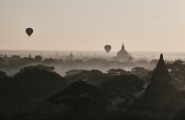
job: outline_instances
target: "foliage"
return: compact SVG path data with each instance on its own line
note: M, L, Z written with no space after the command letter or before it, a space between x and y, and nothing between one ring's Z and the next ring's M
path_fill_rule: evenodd
M153 72L146 69L142 67L136 67L132 69L131 72L132 74L137 76L141 79L146 83L150 82L151 78L151 76Z
M67 105L70 109L71 107L75 113L77 113L82 110L87 109L88 105L89 105L93 102L94 102L101 97L101 93L98 88L83 81L78 81L69 85L69 87L68 87L62 91L52 96L48 99L50 103L55 104L59 104L63 103Z
M51 71L41 70L43 69L32 67L32 65L29 69L29 67L20 71L20 72L14 75L15 83L14 87L18 87L17 90L21 90L19 92L26 95L26 96L31 95L33 97L41 97L46 95L50 93L50 94L54 92L54 91L57 92L57 90L61 90L62 88L66 86L66 82L65 82L63 77L56 73Z
M2 78L7 77L5 72L1 71L0 72L0 78Z
M181 110L175 115L174 120L185 120L185 108Z
M55 68L52 66L36 65L35 66L31 66L25 67L20 70L20 72L22 72L26 70L37 69L41 70L50 71L48 72L54 71Z
M80 72L80 73L72 75L68 75L64 77L68 80L67 81L71 83L75 81L81 80L85 81L90 84L92 84L96 86L100 86L101 83L106 81L112 78L114 76L106 74L105 74L98 70L94 70L88 71L89 70L84 70ZM77 72L79 71L74 71Z
M35 60L38 61L42 61L43 57L42 59L42 56L38 55L36 57L35 55Z
M82 113L77 116L76 117L74 113L67 112L63 113L59 116L57 116L53 118L49 119L52 120L168 120L168 119L161 116L156 116L144 113L131 113L119 111L115 111L111 112L101 111L103 112L98 112L90 113L86 112Z
M113 75L119 75L126 74L127 75L132 74L130 72L122 69L111 69L107 71L108 74Z
M180 88L183 86L180 86L180 83L185 83L185 64L183 64L183 61L179 60L177 60L171 64L168 64L167 67L169 70L169 74L171 75L172 83L178 87L176 88Z
M21 57L17 55L13 55L11 58L11 59L16 60L20 60L21 58Z
M132 69L131 72L133 74L141 78L144 76L146 76L149 72L149 71L142 67L136 67Z
M0 65L6 64L5 63L4 59L0 57Z
M80 73L81 72L85 70L72 69L74 70L70 70L65 73L67 77L68 76L75 75Z
M129 101L131 101L134 97L134 93L137 91L141 91L145 88L143 88L144 83L141 79L134 75L119 75L121 76L117 76L110 80L101 84L100 89L106 96L107 98L112 99L120 98L124 98L127 103L129 103Z

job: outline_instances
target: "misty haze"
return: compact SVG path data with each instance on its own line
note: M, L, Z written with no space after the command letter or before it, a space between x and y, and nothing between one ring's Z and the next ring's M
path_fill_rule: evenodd
M0 120L185 120L185 51L184 44L185 36L184 32L185 28L185 1L181 0L165 0L145 1L133 0L127 1L115 0L101 0L97 1L83 0L76 1L68 0L55 0L51 1L41 0L34 0L30 1L20 0L0 0Z

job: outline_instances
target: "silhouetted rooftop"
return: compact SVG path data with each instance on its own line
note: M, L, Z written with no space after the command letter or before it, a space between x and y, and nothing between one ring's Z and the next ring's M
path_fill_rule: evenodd
M163 58L163 53L162 55L161 53L160 58L156 67L155 70L159 70L162 71L160 70L167 72L168 72L168 70L166 66Z

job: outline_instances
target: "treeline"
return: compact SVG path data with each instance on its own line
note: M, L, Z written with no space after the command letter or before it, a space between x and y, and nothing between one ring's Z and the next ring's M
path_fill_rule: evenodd
M134 99L141 98L144 91L146 85L150 82L151 72L141 67L137 67L130 71L126 71L122 69L110 69L107 73L103 73L98 70L71 70L66 72L66 76L63 77L55 72L55 68L41 65L36 65L22 68L18 73L11 77L6 75L6 73L1 71L0 74L0 119L24 119L31 119L35 120L38 119L53 120L62 119L67 120L84 119L115 120L125 119L130 120L136 119L159 120L164 120L169 118L169 113L165 113L161 114L152 112L152 110L144 110L140 111L136 110L133 106ZM182 118L182 112L178 112L178 114L174 117L177 119ZM184 98L184 91L178 93ZM179 65L179 61L178 64L174 63L175 65ZM173 112L176 114L177 110Z
M98 70L93 70L89 71L85 70L71 70L67 72L65 77L61 76L54 71L54 67L51 67L40 65L25 67L13 76L11 77L6 75L6 73L1 71L0 74L0 106L1 120L10 117L14 117L13 118L22 116L24 118L29 117L33 119L45 117L49 118L62 113L63 114L67 111L66 115L69 114L80 114L88 111L94 114L98 114L97 111L101 111L105 116L105 112L113 110L111 99L113 100L119 97L126 100L127 106L120 105L119 109L127 108L129 107L128 103L136 97L129 92L134 92L143 90L144 81L138 77L132 74L123 74L128 72L121 69L112 69L107 72L109 73L103 73ZM127 90L126 94L123 96L117 96L117 90L121 88L123 84L130 87L129 89L137 88L131 91ZM143 70L147 73L148 71L143 68L136 68L139 70ZM108 87L113 84L115 84L114 88L110 89ZM124 90L121 90L119 94L124 94ZM135 69L132 73L136 74ZM126 81L119 81L123 79ZM51 105L53 104L60 104L58 105ZM38 112L40 113L38 116ZM65 97L62 99L60 98Z
M164 110L162 114L154 112L150 109L137 109L137 107L133 106L136 99L142 98L144 92L147 85L150 83L153 71L140 66L146 65L144 66L150 67L155 65L158 61L152 61L128 62L111 61L96 59L92 59L87 61L77 60L59 60L50 58L48 59L44 59L40 56L36 56L35 58L22 58L18 56L13 56L9 57L0 58L0 120L3 119L44 119L48 120L53 119L92 119L103 119L107 120L126 119L130 120L135 119L163 119L161 120L169 119L170 115L177 120L181 120L183 117L183 109L178 112L176 107L175 109L169 106L169 111L173 111L169 113ZM173 85L180 91L177 92L179 101L183 101L185 97L184 87L185 83L185 66L184 62L180 60L177 60L173 62L167 62L167 67L172 80ZM131 66L132 70L116 69L110 69L106 72L102 72L99 70L87 70L83 69L83 65L96 66L100 65L108 69L111 65L115 65L118 68L123 68L126 66ZM8 76L5 72L8 70L13 70L15 67L19 70L12 76ZM65 73L64 77L59 74L61 69L66 66L73 69L68 70L64 69ZM60 66L61 68L56 70L55 66ZM180 110L185 104L181 103L182 104ZM75 65L79 69L74 69ZM140 67L134 67L135 65Z
M154 68L157 63L157 60L148 61L146 60L140 60L132 62L127 62L129 61L123 62L121 62L117 60L111 61L104 59L92 58L87 60L79 59L70 60L66 59L65 60L61 59L47 58L42 58L42 56L38 55L33 58L30 56L21 58L21 57L17 55L14 55L10 57L4 56L6 57L0 57L0 69L1 71L5 71L8 75L12 75L18 72L19 70L20 69L26 66L33 65L41 64L44 65L54 66L59 74L64 75L65 72L72 69L82 69L87 70L96 69L105 72L110 69L113 68L117 69L118 68L122 68L130 70L135 67L143 67L150 70Z

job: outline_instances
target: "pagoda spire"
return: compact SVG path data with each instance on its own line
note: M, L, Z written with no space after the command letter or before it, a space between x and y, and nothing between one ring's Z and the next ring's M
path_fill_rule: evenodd
M160 70L159 69L164 71L168 73L168 70L166 66L163 58L163 54L161 52L160 58L156 67L156 70Z
M124 51L125 49L124 42L123 41L122 48Z
M171 83L171 79L170 75L166 66L163 58L163 54L161 54L157 65L153 72L151 79L151 82L147 87L144 94L143 99L144 101L142 102L146 105L143 106L145 106L152 110L156 111L162 111L166 109L166 105L171 104L171 100L174 100L173 95L177 94L176 93L176 89Z
M163 84L161 83L166 84L171 83L171 78L168 72L168 70L165 63L163 57L163 53L162 55L161 53L160 58L156 67L154 70L154 72L152 76L152 83L155 82L153 83L158 83Z

